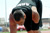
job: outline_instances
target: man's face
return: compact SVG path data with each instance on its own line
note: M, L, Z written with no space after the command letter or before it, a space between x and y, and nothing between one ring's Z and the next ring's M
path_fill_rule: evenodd
M19 21L16 21L16 24L23 25L25 21L26 17L25 13L24 15L24 19L22 18L21 17Z
M21 18L20 18L20 20L15 22L18 23L16 24L23 25L25 21L25 19Z

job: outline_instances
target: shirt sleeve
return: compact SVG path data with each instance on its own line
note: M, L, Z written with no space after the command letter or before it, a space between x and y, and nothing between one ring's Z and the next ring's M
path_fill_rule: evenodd
M39 27L42 27L42 4L41 0L39 0L35 3L37 4L36 7L37 5L37 10L40 16L39 25Z
M42 2L39 0L38 1L36 4L37 4L36 7L37 5L37 10L40 16L40 20L42 16Z

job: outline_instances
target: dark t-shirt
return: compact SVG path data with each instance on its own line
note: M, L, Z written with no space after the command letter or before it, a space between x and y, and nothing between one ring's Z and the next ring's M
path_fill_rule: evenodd
M37 7L37 2L34 1L32 2L31 0L28 1L28 0L26 0L24 1L24 0L20 1L15 8L13 8L13 10L12 10L12 15L15 10L20 10L20 9L23 10L23 12L26 14L26 19L24 25L27 31L31 30L32 29L32 30L38 30L39 29L39 24L35 24L34 21L32 21L32 10L31 9L32 6L36 6L37 8L38 8L37 10L38 10L39 13L39 8L41 9L41 7ZM29 3L27 4L27 3ZM23 4L25 4L23 5ZM30 4L28 5L28 4ZM22 4L22 5L21 5ZM40 14L40 13L39 14Z
M32 5L33 6L37 5L36 4L35 0L31 1L33 0L21 0L17 5L21 3L28 3Z
M24 10L22 11L26 14L26 18L25 23L33 21L32 20L32 11L30 7L28 6L18 6L14 8L13 7L12 14L13 14L15 10Z
M32 12L31 8L32 6L36 6L36 4L35 0L34 1L30 0L21 0L13 10L12 13L16 10L18 10L22 9L25 14L26 14L26 18L25 22L29 22L32 21Z
M16 10L18 10L22 9L25 14L26 14L26 18L25 23L33 21L32 20L32 12L31 8L32 6L36 6L36 4L35 0L34 1L30 0L21 0L13 10L12 13Z

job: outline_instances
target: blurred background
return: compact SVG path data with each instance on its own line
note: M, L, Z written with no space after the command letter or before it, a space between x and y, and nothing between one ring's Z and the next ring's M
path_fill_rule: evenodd
M9 25L9 16L12 10L21 0L0 0L0 32L10 32ZM41 0L43 5L42 10L42 22L43 26L38 30L45 31L50 31L50 0ZM25 29L24 25L21 26L17 25L18 27L17 28L18 32L22 31L25 32L26 32ZM24 30L25 31L23 31L23 30Z

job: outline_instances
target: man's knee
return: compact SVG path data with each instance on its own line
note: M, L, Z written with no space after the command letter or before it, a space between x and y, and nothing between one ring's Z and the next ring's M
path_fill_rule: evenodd
M26 33L40 33L40 31L38 30L31 30Z
M40 33L40 31L38 30L33 30L33 33Z
M40 19L39 13L35 12L34 11L34 15L32 15L32 20L36 23L38 23Z
M31 30L29 31L26 32L28 33L33 33L33 31Z

